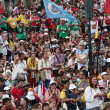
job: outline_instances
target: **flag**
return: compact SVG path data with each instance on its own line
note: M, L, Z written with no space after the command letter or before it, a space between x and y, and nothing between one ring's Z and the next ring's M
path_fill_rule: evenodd
M41 81L40 80L38 87L38 95L40 98L42 103L44 97L42 91L42 86L43 82Z
M77 23L77 19L68 13L57 5L51 1L49 0L44 0L45 7L47 15L47 18L68 18L68 19L73 21L73 22Z
M96 30L95 35L95 39L98 38L98 21L96 19Z
M1 4L0 5L0 13L5 13L5 12Z
M83 0L82 1L85 5L85 0Z
M110 0L106 0L105 9L104 7L104 12L110 14Z
M59 3L59 0L53 0L51 1L55 3L55 4Z
M13 9L13 13L17 13L18 11L18 7L15 7L14 11Z
M46 89L43 83L42 84L42 91L43 97L45 95Z

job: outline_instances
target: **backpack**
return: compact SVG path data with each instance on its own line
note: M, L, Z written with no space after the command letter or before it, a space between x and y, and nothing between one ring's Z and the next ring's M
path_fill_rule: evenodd
M68 89L69 90L65 91L67 98L70 98L77 99L77 95L72 92L72 91ZM74 103L70 101L71 102L67 102L67 104L68 108L75 109L76 109L76 103ZM77 104L80 110L84 110L83 109L81 105L80 101L78 102L77 103Z

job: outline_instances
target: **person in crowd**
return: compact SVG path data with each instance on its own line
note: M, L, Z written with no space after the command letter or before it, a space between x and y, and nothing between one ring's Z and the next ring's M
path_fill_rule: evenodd
M55 99L50 99L49 104L49 106L50 110L56 110L56 103Z
M47 103L43 103L42 108L42 110L49 110L49 104Z
M102 106L103 98L100 90L97 86L98 84L97 77L94 75L90 77L89 82L90 86L88 86L85 90L85 94L86 104L86 108L92 110L100 110L100 109Z

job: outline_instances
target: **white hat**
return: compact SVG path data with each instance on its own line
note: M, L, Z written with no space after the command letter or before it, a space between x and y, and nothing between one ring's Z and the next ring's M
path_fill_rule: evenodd
M6 70L5 74L6 73L7 74L11 74L11 71L10 70Z
M102 76L107 74L107 72L102 72L101 75Z
M26 96L29 100L34 100L35 98L34 93L31 91L29 91Z
M78 49L74 48L73 47L73 52Z
M52 48L56 48L56 45L52 45Z
M72 50L67 48L63 51L65 51Z
M10 87L7 86L3 89L6 90L10 90Z
M107 32L107 29L104 29L105 32Z
M69 39L69 37L67 36L64 38Z
M92 44L95 43L94 40L91 42Z
M48 33L44 33L44 35L48 35Z
M73 84L70 84L70 85L69 89L72 90L70 89L75 89L77 87Z
M48 28L45 28L44 31L48 31Z
M50 86L52 83L57 83L53 80L51 80L50 82Z
M4 94L2 98L2 99L9 98L9 95L5 94Z
M57 39L53 39L52 42L56 41L57 42L59 41Z
M22 42L24 42L24 40L20 40L20 44Z
M107 62L110 62L110 58L107 58Z

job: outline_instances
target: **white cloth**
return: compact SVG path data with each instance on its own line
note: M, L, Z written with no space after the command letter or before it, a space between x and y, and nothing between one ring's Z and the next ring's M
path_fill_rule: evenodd
M93 29L92 26L95 25L96 27L96 22L92 21L90 22L91 24L91 33L95 33L95 30L97 29Z
M39 71L42 67L42 61L43 63L43 68L47 67L51 67L51 64L48 59L46 63L44 60L45 59L43 59L39 61L38 64L38 69ZM45 70L46 79L49 80L51 79L51 70L46 70L45 68L44 72Z
M4 42L3 43L2 47L3 55L7 55L7 48L9 47L4 45L8 44L7 40ZM3 47L4 46L6 47Z
M105 82L103 82L103 79L98 81L100 86L104 86L105 84ZM108 84L109 80L107 80L107 86L108 88Z
M99 100L99 97L94 98L94 97L97 93L101 94L101 92L99 88L95 88L97 89L95 90L89 86L85 89L85 93L86 105L86 109L91 109L97 107L101 107L102 105L103 100Z
M3 43L3 40L1 35L0 38L0 43ZM2 53L2 45L0 45L0 53Z
M5 81L5 85L9 87L11 87L11 85L9 81L7 81L9 80Z

